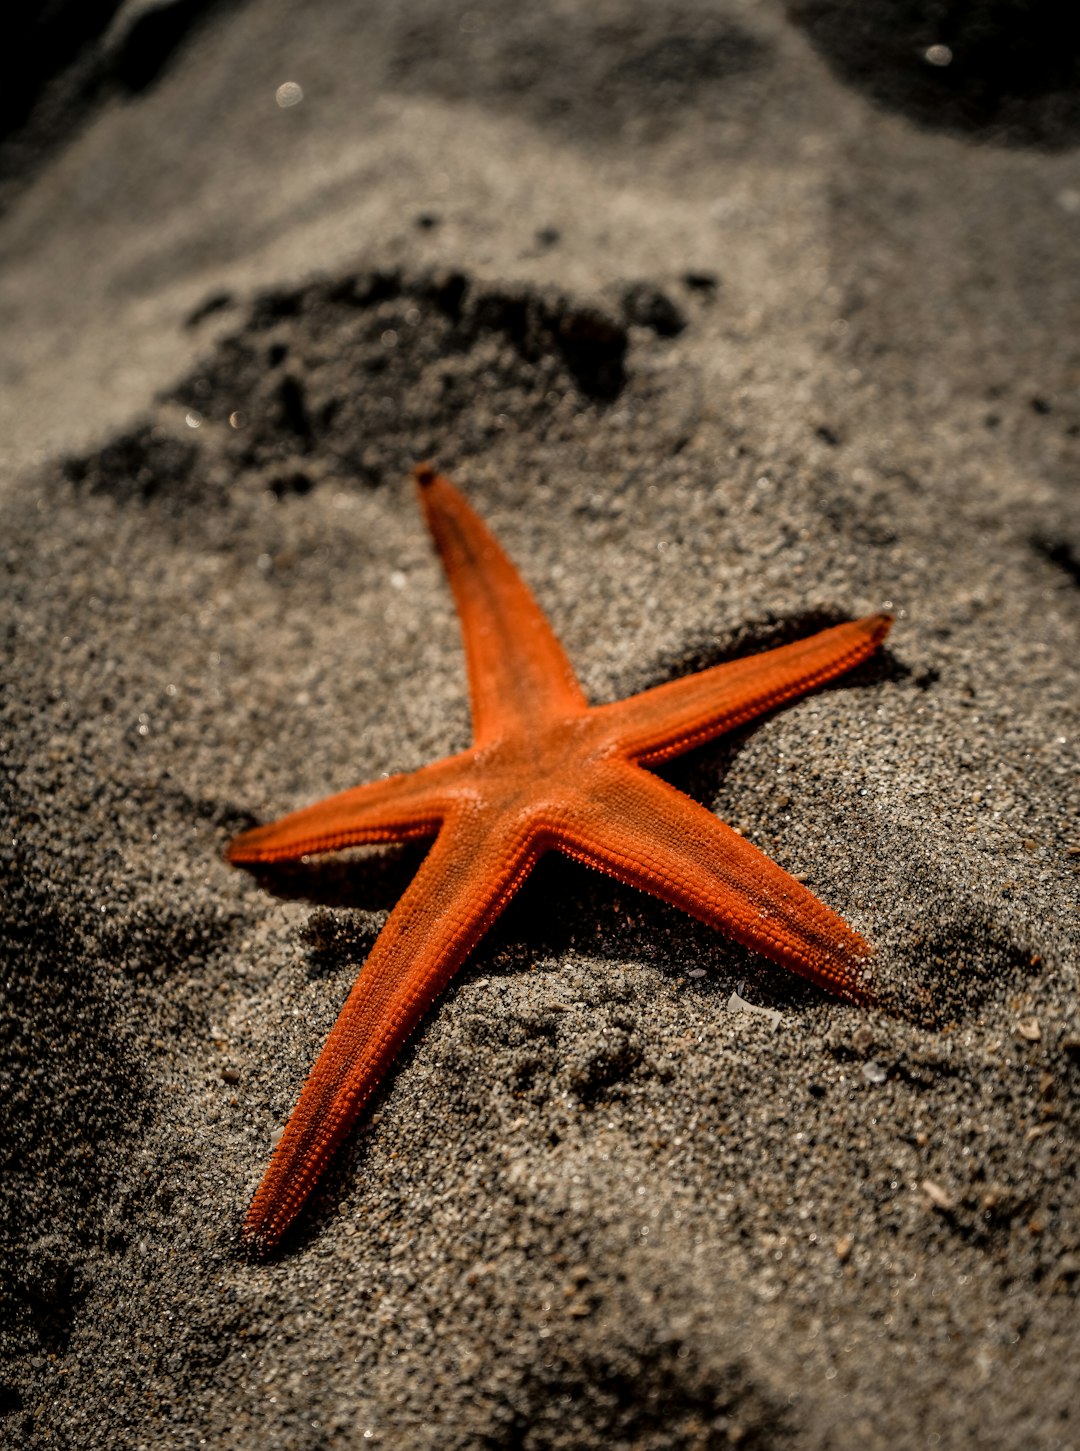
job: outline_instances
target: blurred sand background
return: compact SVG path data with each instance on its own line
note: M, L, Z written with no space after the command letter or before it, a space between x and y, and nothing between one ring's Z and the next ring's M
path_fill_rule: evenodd
M0 164L0 592L3 908L0 1432L13 1447L762 1448L1076 1448L1078 960L1077 626L1080 621L1080 67L1068 6L757 0L511 4L412 0L145 4L38 7L6 59ZM277 1259L253 1264L237 1244L244 1209L312 1061L418 852L377 852L258 883L221 861L230 834L325 794L463 747L470 729L456 619L406 474L434 456L495 528L558 629L591 699L606 699L887 604L898 616L886 653L841 683L675 765L666 774L761 846L872 940L896 1015L838 1005L674 912L560 860L544 863L435 1011Z

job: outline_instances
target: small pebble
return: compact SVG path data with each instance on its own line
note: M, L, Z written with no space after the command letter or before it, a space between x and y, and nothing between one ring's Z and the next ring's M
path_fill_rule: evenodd
M934 1181L927 1179L922 1181L920 1188L928 1204L932 1209L944 1213L950 1213L956 1208L956 1202L953 1196L944 1188Z

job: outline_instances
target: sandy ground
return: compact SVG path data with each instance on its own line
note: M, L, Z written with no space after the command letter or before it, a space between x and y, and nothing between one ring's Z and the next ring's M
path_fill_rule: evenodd
M27 150L0 223L0 549L3 555L3 1368L0 1405L10 1446L314 1448L1068 1448L1080 1446L1077 1194L1077 638L1080 568L1080 169L1070 111L1043 95L974 115L961 92L934 110L923 35L904 35L895 76L833 52L826 4L442 6L252 3L217 10L141 90L99 89L42 151ZM305 1075L418 851L385 851L259 883L221 860L231 833L324 794L462 748L470 731L456 619L406 476L433 455L494 525L560 632L590 697L599 701L886 604L898 615L887 652L843 682L671 767L667 775L741 830L873 940L893 1014L839 1005L663 906L561 861L544 862L431 1017L280 1255L255 1264L238 1247L241 1216Z

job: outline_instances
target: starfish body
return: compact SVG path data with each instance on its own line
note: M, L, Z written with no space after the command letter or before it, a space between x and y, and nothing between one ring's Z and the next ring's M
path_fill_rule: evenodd
M553 849L663 899L776 962L849 1000L868 1002L868 944L808 890L710 812L646 769L748 721L840 675L875 652L892 622L886 614L841 624L800 641L701 671L615 703L590 708L547 619L495 538L448 480L426 466L415 470L423 507L454 593L465 642L474 731L471 748L417 771L349 790L237 837L228 848L229 861L251 867L366 844L434 836L434 843L372 949L300 1096L247 1215L244 1236L261 1250L278 1242L410 1035L544 852Z

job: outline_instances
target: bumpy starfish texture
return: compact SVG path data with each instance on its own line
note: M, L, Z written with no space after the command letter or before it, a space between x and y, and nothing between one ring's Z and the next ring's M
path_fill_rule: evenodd
M366 844L434 836L433 845L374 945L299 1098L247 1215L244 1237L262 1251L280 1239L410 1035L542 855L551 848L669 902L761 954L850 1001L869 1002L868 943L804 887L698 803L644 769L704 742L839 676L876 651L892 621L883 613L833 627L797 642L720 665L604 706L590 707L547 620L496 539L448 480L424 465L415 471L424 511L455 595L466 651L475 740L469 749L420 770L349 790L237 837L227 850L230 862L251 867Z

